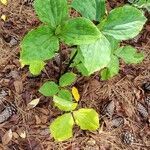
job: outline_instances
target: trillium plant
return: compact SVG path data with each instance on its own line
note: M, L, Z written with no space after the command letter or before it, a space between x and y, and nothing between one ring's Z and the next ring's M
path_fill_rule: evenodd
M28 33L24 38L21 44L21 48L20 61L22 66L28 65L30 72L34 75L39 75L44 68L47 62L61 52L60 44L64 43L70 47L77 47L71 51L69 67L75 68L84 76L89 76L95 72L99 71L102 80L106 80L118 74L119 70L119 62L121 58L126 64L134 64L142 62L144 58L143 53L139 53L135 48L129 45L121 46L121 41L131 39L138 35L142 29L146 21L143 11L136 8L136 7L128 5L116 8L108 13L106 7L105 0L73 0L69 5L66 0L35 0L34 5L34 9L42 24ZM94 109L85 108L77 109L80 96L77 88L71 86L76 82L77 75L72 72L66 72L60 76L58 84L52 81L46 81L38 91L45 96L52 97L55 106L60 110L66 112L61 116L60 116L53 121L50 126L50 134L58 141L64 141L71 137L72 137L73 127L76 124L83 130L93 131L99 129L99 117L97 113ZM71 7L77 11L82 17L73 18L69 16L69 11Z

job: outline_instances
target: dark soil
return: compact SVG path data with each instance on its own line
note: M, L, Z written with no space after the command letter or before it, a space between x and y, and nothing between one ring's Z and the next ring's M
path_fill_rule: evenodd
M25 34L31 29L37 27L40 23L36 16L29 0L9 0L9 3L7 7L0 5L0 17L3 13L8 17L5 22L0 19L0 91L0 111L2 111L9 106L15 108L16 114L12 113L10 119L0 124L0 150L71 150L134 150L150 150L150 68L150 15L147 14L148 21L140 35L132 40L124 42L135 46L140 51L145 52L145 59L142 64L134 65L125 65L122 61L121 63L120 74L108 81L101 81L97 73L88 78L83 77L79 77L75 84L78 88L82 97L80 103L80 107L90 107L96 109L100 115L101 128L95 132L82 131L76 127L74 129L74 137L66 142L60 143L54 142L54 139L50 136L48 128L53 119L62 113L55 108L49 98L42 97L38 91L43 82L49 80L56 80L56 78L59 74L59 68L55 59L49 62L42 74L40 76L34 77L30 74L27 67L21 69L19 61L19 53L20 49L19 44ZM122 5L127 2L120 0L113 0L108 3L108 9L110 10L115 7ZM31 100L41 97L40 102L34 109L28 110L27 105ZM69 47L62 45L64 60L67 60ZM72 15L78 15L78 14L72 11ZM10 135L10 128L12 132L12 138Z

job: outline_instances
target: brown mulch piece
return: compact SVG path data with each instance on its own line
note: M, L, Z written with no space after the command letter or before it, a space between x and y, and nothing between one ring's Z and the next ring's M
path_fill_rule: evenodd
M121 62L120 74L108 81L100 81L98 73L88 78L80 77L75 85L77 86L80 91L82 98L80 102L80 107L90 107L95 109L100 113L101 125L100 129L96 132L81 131L76 126L74 129L74 137L68 141L60 143L54 142L49 133L49 125L52 120L62 113L55 108L49 98L42 97L38 91L43 82L49 80L56 80L55 77L59 75L59 67L58 69L59 58L55 58L55 60L48 63L43 73L36 77L32 76L29 72L27 67L21 69L19 61L19 53L20 49L19 44L23 37L29 30L37 27L40 23L33 10L31 0L9 0L9 5L6 7L0 5L0 15L4 14L8 17L6 22L1 21L0 24L0 61L0 113L10 106L14 106L17 111L10 119L0 125L0 149L9 150L84 150L128 150L132 149L136 150L140 149L145 150L150 150L150 96L148 83L150 82L150 20L150 16L147 15L148 21L140 35L132 40L126 42L136 47L139 51L143 51L145 54L145 59L141 64L135 65L127 65ZM127 1L119 0L113 0L108 3L108 9L123 5ZM40 102L34 109L27 110L27 104L32 100L41 97ZM62 46L65 61L67 59L68 47ZM71 10L71 14L74 16L78 16L78 14ZM113 111L110 106L110 105L113 106Z

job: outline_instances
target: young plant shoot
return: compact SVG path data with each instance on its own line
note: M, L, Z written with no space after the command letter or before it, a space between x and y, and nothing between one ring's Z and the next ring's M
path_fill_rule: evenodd
M97 71L100 71L101 79L106 80L118 74L119 70L119 62L121 58L126 64L134 64L142 62L144 58L143 53L138 53L136 49L130 45L120 46L122 41L131 39L137 36L141 31L146 21L143 11L129 5L122 6L114 9L107 13L105 0L72 0L71 7L75 9L82 17L71 18L69 12L69 6L66 0L34 0L34 8L37 15L42 23L40 26L32 30L26 35L21 43L20 61L22 66L28 65L30 72L34 75L39 75L44 68L48 60L50 60L57 55L61 51L60 44L64 43L69 46L74 46L77 48L71 52L69 67L75 67L84 76L89 76ZM95 110L87 108L83 108L77 109L80 98L80 95L77 88L72 86L76 81L77 75L67 70L61 74L58 82L48 81L41 86L39 92L45 96L49 97L53 97L54 106L65 113L54 120L50 126L50 134L58 141L63 141L73 136L73 126L78 125L83 130L96 131L99 127L99 116Z

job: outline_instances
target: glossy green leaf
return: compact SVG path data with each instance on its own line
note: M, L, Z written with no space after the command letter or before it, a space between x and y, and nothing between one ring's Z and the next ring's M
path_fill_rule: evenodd
M73 110L77 107L77 103L71 102L73 101L69 101L66 99L64 99L55 95L53 98L53 99L55 106L59 108L60 110L65 111L72 111Z
M99 127L99 116L97 112L93 109L80 109L78 110L73 112L74 117L75 119L75 123L83 130L88 130L93 131L98 129Z
M106 9L105 6L105 0L73 0L72 5L72 7L76 10L83 16L91 20L99 21L104 17Z
M40 20L44 23L51 25L51 27L57 28L56 27L61 24L66 20L67 20L69 15L68 16L68 11L67 0L35 0L34 5L35 10Z
M87 44L95 42L100 36L101 35L100 32L96 26L89 20L85 18L78 17L78 18L71 19L66 22L62 27L61 32L60 36L59 34L61 40L67 44L70 45L74 45Z
M52 138L53 136L55 140L60 141L64 141L70 138L71 136L72 138L73 133L72 133L74 122L73 118L71 114L72 113L67 113L65 114L61 116L60 116L53 121L50 126L50 132L52 136Z
M107 80L111 78L119 73L119 60L114 54L111 58L111 60L106 68L101 71L101 79L103 80Z
M67 72L69 73L64 73L66 74L62 75L59 81L59 85L62 87L68 86L72 84L72 83L76 81L76 74L75 74L72 72Z
M58 51L59 47L59 42L57 37L53 36L53 32L55 32L46 25L43 25L39 27L38 28L31 31L25 36L21 44L21 53L20 60L23 66L24 65L33 65L29 68L32 70L33 70L34 66L34 63L44 63L45 60L48 60L55 56L55 53ZM42 69L41 65L40 64L38 69L37 67L38 72L40 72L40 68ZM39 65L35 64L37 66Z
M58 97L59 97L66 100L71 101L72 101L73 97L72 99L72 95L70 91L69 90L61 89L58 93Z
M56 83L51 81L47 81L47 82L43 84L39 90L39 92L45 96L53 96L58 93L59 89L57 84Z
M108 41L104 36L100 36L102 37L94 43L93 44L85 45L81 45L80 47L83 58L83 60L81 60L83 65L86 69L88 73L88 75L90 75L95 72L98 71L103 68L107 66L110 60L111 51L109 42ZM81 68L81 65L80 66Z
M34 75L39 75L41 72L42 69L43 71L45 64L43 61L36 61L32 63L31 63L29 68L30 72Z
M145 17L143 12L134 7L127 5L125 5L125 6L117 8L111 11L106 20L104 21L99 25L98 26L101 32L102 30L103 34L112 36L116 39L121 40L125 40L133 38L139 34L143 27L146 21L146 17Z
M116 50L115 53L118 57L122 58L125 62L125 63L130 64L134 64L141 63L142 62L144 58L144 54L142 53L138 53L136 49L134 47L128 46L124 46L126 47L122 47Z

